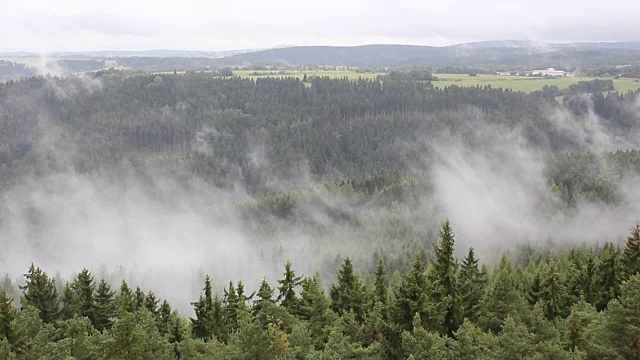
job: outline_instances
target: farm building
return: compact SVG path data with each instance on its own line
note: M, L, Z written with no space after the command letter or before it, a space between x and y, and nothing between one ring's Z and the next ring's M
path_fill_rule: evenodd
M553 68L548 68L545 70L534 70L532 71L532 75L537 76L535 75L542 76L563 77L568 76L569 73L560 70L556 70Z

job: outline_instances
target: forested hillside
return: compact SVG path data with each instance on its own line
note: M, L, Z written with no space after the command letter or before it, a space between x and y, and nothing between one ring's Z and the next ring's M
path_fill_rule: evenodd
M485 87L438 87L410 76L388 76L377 79L283 78L248 79L211 73L161 74L109 71L79 76L30 78L0 84L0 272L7 274L0 288L0 358L233 359L442 358L461 359L634 359L638 357L637 315L640 246L637 223L640 206L640 92L618 93L609 81L580 82L561 94L553 86L529 93Z
M525 41L486 41L488 42L469 43L442 47L401 45L369 45L348 47L334 46L300 46L263 50L234 55L223 59L224 63L234 65L245 63L256 64L330 65L394 67L424 65L435 67L442 66L458 66L492 68L507 66L519 68L557 66L556 64L574 68L595 67L628 64L637 64L640 46L637 42L605 43L577 43L573 44L551 43L540 43Z

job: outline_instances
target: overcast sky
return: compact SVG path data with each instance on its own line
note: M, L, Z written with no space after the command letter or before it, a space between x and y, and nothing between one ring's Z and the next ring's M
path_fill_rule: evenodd
M640 40L640 0L440 0L327 0L312 2L297 0L183 0L177 1L145 0L6 0L0 7L0 51L113 50L175 49L216 50L261 48L285 45L355 45L377 43L395 43L429 45L446 45L463 42L487 40L514 39L555 42Z

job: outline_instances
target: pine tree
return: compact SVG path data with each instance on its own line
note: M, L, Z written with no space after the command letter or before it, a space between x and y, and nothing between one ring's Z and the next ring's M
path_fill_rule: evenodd
M107 358L118 359L144 359L145 349L147 345L147 337L144 330L133 313L125 311L118 314L118 319L114 324L110 332L113 339L113 344L105 349Z
M405 331L402 335L402 340L403 348L410 359L430 359L439 360L454 359L454 355L451 350L446 344L446 340L439 335L434 333L430 333L422 327L422 321L419 314L416 313L413 322L413 329L411 332Z
M4 338L0 337L0 360L16 360L16 356L15 352L12 351L11 345L7 339L8 338Z
M633 227L630 235L627 237L626 246L624 250L623 255L622 262L624 267L624 271L627 278L640 272L640 222Z
M111 289L111 287L103 278L99 283L93 298L94 309L92 321L95 328L99 331L103 331L111 328L116 314L116 302L114 298L114 293Z
M46 273L32 264L25 276L27 283L19 288L23 291L21 302L22 306L32 306L40 311L39 316L46 323L51 323L59 318L60 312L58 294L57 288L53 279L48 277Z
M467 255L463 260L459 275L460 293L461 310L463 317L472 321L476 321L478 315L485 284L484 274L479 271L478 264L478 260L475 256L474 248L469 248Z
M285 268L284 277L282 280L278 280L279 285L278 289L279 293L277 300L281 305L292 313L295 313L297 310L299 300L296 294L295 290L301 283L302 277L296 277L291 265L290 261L287 261Z
M480 328L467 319L465 319L463 323L456 332L454 336L457 341L453 345L454 352L456 360L464 360L487 359L493 358L492 357L494 349L498 347L497 338L492 334L483 332Z
M499 337L500 350L496 359L504 360L517 359L527 359L534 349L532 343L532 336L528 331L525 325L516 321L515 319L509 316L505 321L502 331Z
M431 292L432 301L436 304L444 314L444 322L441 331L442 334L452 336L461 322L461 312L456 279L458 264L454 257L454 237L452 229L447 219L441 226L439 243L434 246L434 250L435 258L432 262L433 270L430 275L430 282L433 284Z
M363 286L358 276L354 273L352 264L349 258L347 257L339 271L337 284L332 285L330 292L330 297L332 301L331 308L339 315L352 311L355 315L358 322L362 323L365 317L364 304L364 299L365 295Z

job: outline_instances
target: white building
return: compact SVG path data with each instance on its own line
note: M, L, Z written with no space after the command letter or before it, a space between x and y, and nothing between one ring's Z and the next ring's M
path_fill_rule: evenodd
M548 68L545 70L534 70L532 71L532 75L536 76L547 76L558 77L562 77L566 76L567 72L559 70L555 70L554 68Z

